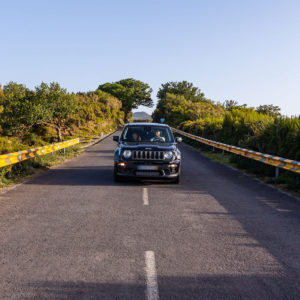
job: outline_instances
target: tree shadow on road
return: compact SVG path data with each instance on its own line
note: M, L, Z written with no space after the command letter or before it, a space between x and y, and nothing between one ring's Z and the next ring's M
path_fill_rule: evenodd
M194 168L183 168L181 184L171 188L162 186L158 188L168 189L164 193L173 193L179 195L186 203L185 207L193 221L200 224L206 220L225 225L221 235L227 235L234 238L232 246L237 248L242 247L259 248L263 249L270 255L283 267L284 273L291 278L297 288L298 294L291 297L282 297L288 299L300 299L299 285L300 279L300 202L295 199L248 176L237 170L231 169L219 163L214 163L204 157L200 157L197 151L197 159L201 161L202 169L196 170L197 162ZM226 228L225 223L219 220L228 220L227 224L233 224L229 221L237 221L241 226L239 230L236 226ZM215 201L220 205L210 206L211 201ZM244 243L245 239L253 240L251 243ZM215 211L210 208L215 207ZM257 297L262 299L265 297Z
M184 300L207 299L299 299L299 289L295 289L294 281L287 278L271 275L198 275L190 277L184 276L179 276L175 277L167 276L158 276L158 289L160 299ZM80 300L89 299L118 299L122 300L145 299L146 284L122 283L115 282L113 283L89 282L81 281L74 282L66 281L39 281L26 284L22 289L27 291L22 295L21 299L30 300L37 299L41 300L68 299Z
M77 186L135 186L154 185L158 183L158 181L152 180L144 180L132 179L124 180L120 182L115 182L113 178L113 166L85 166L81 167L77 166L78 167L73 167L55 168L48 171L26 182L25 184L34 185L54 185ZM163 182L159 181L159 184L169 184L167 181Z

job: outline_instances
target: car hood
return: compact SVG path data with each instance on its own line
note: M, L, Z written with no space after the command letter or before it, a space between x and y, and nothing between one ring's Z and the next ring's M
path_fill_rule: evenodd
M120 147L123 149L137 150L160 151L171 151L176 149L176 145L172 143L163 143L165 144L160 143L156 144L150 143L132 143L127 142L125 143L120 144Z

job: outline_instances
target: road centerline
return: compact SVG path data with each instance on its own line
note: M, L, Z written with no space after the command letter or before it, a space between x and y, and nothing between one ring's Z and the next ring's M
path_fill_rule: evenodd
M155 256L153 251L146 251L145 254L145 261L146 281L147 286L146 293L146 300L158 300L159 298L156 269L155 262Z
M147 188L143 188L143 205L149 205L148 188L147 190Z

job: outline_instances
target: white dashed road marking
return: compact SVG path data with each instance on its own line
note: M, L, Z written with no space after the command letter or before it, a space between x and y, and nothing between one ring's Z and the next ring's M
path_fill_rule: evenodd
M148 189L147 188L143 188L143 205L149 205L148 193Z
M145 260L146 282L147 286L146 293L146 300L158 300L159 298L158 289L157 278L155 262L155 256L153 251L146 251L145 254Z

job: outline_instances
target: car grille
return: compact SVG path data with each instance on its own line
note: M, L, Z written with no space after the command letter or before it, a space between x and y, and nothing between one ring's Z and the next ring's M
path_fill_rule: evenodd
M164 151L154 151L138 150L134 150L132 154L132 159L138 160L136 159L151 160L163 160L164 158Z

